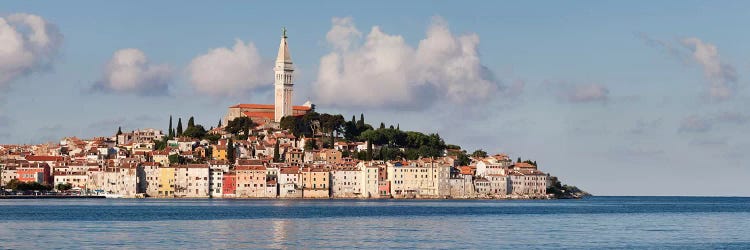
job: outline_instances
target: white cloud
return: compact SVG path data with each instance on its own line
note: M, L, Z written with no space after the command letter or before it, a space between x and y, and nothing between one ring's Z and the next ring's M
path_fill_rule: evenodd
M0 87L6 86L11 82L20 77L41 69L48 67L56 55L62 41L63 37L55 25L49 23L41 17L29 14L19 13L0 18Z
M263 86L270 86L273 80L272 65L263 61L254 44L250 42L246 44L242 41L238 39L233 48L219 48L211 49L205 54L195 57L191 62L187 69L190 80L194 88L199 92L215 96L233 96Z
M654 39L643 33L636 34L649 45L664 51L669 55L686 64L692 63L696 63L702 67L705 77L708 81L707 97L713 101L722 101L727 100L733 97L737 86L738 76L734 66L721 60L718 49L715 45L705 42L698 38L686 38L679 41L679 44L672 42Z
M567 95L567 99L571 102L577 103L590 102L605 102L608 100L609 90L605 86L598 84L583 84L581 85L576 85L568 91Z
M333 26L330 31L326 35L326 39L335 49L342 50L346 50L348 49L361 38L362 34L355 26L351 17L347 17L343 18L334 17L332 20Z
M692 59L703 67L705 77L709 80L708 94L711 99L720 101L731 98L736 87L735 85L737 81L737 74L733 66L722 62L719 55L717 47L712 44L706 43L697 38L689 38L681 40L683 44L692 51Z
M559 82L551 81L546 81L541 85L545 90L549 90L556 93L560 101L575 103L606 103L609 99L609 89L605 86L601 84L575 84L563 81Z
M321 58L318 77L314 85L318 103L337 106L382 107L395 107L418 108L435 101L444 99L454 103L465 103L485 100L503 88L493 78L491 72L481 64L478 51L479 36L475 34L457 36L451 33L446 22L439 18L434 18L423 39L415 49L407 44L402 36L386 34L377 26L373 27L362 42L359 41L361 34L356 28L351 18L334 18L332 27L326 37L332 48L330 53ZM522 83L513 86L510 90L519 92L518 87L523 87Z
M168 86L172 79L172 72L169 66L165 64L157 65L152 65L145 54L140 50L132 48L117 50L107 64L104 72L102 78L93 85L92 90L97 91L110 92L133 93L141 95L165 95L168 91Z

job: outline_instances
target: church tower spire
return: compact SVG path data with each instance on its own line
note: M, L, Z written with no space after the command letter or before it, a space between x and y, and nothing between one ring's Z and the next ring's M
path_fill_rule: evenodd
M282 28L282 34L277 57L274 69L275 77L275 121L280 122L283 117L293 115L292 106L293 82L293 65L287 43L287 35L286 28Z

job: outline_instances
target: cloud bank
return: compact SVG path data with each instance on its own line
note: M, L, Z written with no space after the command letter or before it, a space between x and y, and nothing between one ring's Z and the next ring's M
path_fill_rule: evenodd
M108 62L101 79L96 82L92 88L95 91L109 92L130 93L141 95L164 95L168 94L168 86L172 80L172 71L169 66L165 64L157 65L152 65L145 54L140 50L132 48L117 50Z
M736 89L736 85L738 76L735 69L732 65L722 62L719 55L718 50L715 45L704 42L697 38L688 38L682 40L682 44L691 50L693 60L703 68L704 75L707 79L709 84L708 95L711 99L721 101L726 100L732 97Z
M609 90L605 85L592 83L586 84L576 84L563 81L544 81L541 86L546 90L550 91L557 95L557 98L561 101L571 103L606 103L609 99Z
M207 53L196 57L192 60L187 69L190 81L196 91L214 96L234 96L261 87L266 86L270 87L273 80L273 75L271 72L272 64L264 62L254 44L250 42L246 43L238 39L232 48L217 48L209 50Z
M669 42L652 38L645 34L641 33L637 34L648 45L659 49L665 51L668 55L688 64L693 63L698 65L703 69L703 73L708 83L706 96L712 101L724 101L732 98L737 90L738 75L733 65L722 61L717 47L698 38L693 37L681 39L678 43Z
M715 126L727 124L738 125L743 125L750 121L750 115L737 112L727 111L718 113L700 116L698 115L691 115L682 120L680 125L679 132L704 133L710 131Z
M22 13L18 13L4 17L0 17L0 88L5 87L18 78L49 67L51 63L55 58L63 39L63 37L56 26L48 22L40 16Z
M425 38L421 40L416 48L407 44L402 36L384 33L379 26L374 26L361 42L362 34L356 27L351 18L333 18L331 30L326 34L326 39L331 48L331 52L321 58L317 80L313 83L318 103L333 106L423 108L436 101L446 101L458 104L487 100L504 88L519 94L522 83L506 88L499 83L485 66L481 64L478 48L479 36L475 34L454 35L444 20L436 16L427 30Z

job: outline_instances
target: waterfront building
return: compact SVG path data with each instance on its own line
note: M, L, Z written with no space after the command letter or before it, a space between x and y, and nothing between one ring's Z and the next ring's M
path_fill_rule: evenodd
M240 165L235 167L237 179L236 197L262 198L267 196L266 187L267 182L266 179L266 167L262 165Z
M510 186L509 176L502 174L490 174L485 177L490 183L489 195L497 196L503 198L507 195L509 190L511 189Z
M19 181L26 182L36 182L44 184L52 184L53 180L50 171L50 165L45 162L38 162L34 163L30 163L20 164L16 169L17 177Z
M285 167L279 169L279 173L277 182L279 186L279 198L302 198L302 175L300 172L298 167Z
M415 161L405 162L390 162L387 169L389 178L391 181L391 196L398 198L422 197L426 198L435 198L448 195L450 191L450 184L448 180L450 172L450 165L440 161L429 159L421 159Z
M225 198L236 198L237 178L236 174L233 170L229 172L225 173L222 176L222 197Z
M175 186L174 191L175 197L185 197L194 198L209 197L209 168L208 164L186 164L184 165L176 165L174 170Z
M491 193L491 185L490 181L485 178L481 177L478 177L474 179L474 186L476 190L477 195L481 196L479 197L481 198L489 196Z
M362 178L357 178L360 177L360 170L356 168L342 168L338 169L331 170L331 191L332 197L337 198L357 198L362 197L362 189L363 185L361 184Z
M161 164L157 162L145 162L141 164L143 169L144 181L140 184L146 189L142 191L149 197L157 197L159 193L159 182L160 170Z
M509 193L516 196L542 196L546 195L547 181L548 176L541 171L529 169L523 170L514 170L509 173L510 189Z
M454 198L470 198L476 196L476 191L474 186L473 177L474 177L472 168L468 166L463 166L458 168L459 172L454 176L451 177L450 182L450 196Z
M303 198L330 198L330 172L325 169L317 167L308 167L303 169L302 170L302 176L303 182L302 186L303 190Z
M175 193L175 167L170 165L166 165L159 168L159 172L158 183L159 183L158 190L158 197L174 197Z
M385 164L381 164L379 165L378 166L378 191L379 197L391 197L391 192L390 194L391 187L390 183L392 182L388 179L388 166Z
M377 164L371 161L366 163L361 162L359 165L359 170L361 182L361 190L363 198L376 198L380 197L379 186L379 169L380 169L379 165L385 164L381 162Z
M89 181L87 172L63 172L59 173L54 173L54 185L63 184L71 184L74 188L77 187L82 189L86 188Z

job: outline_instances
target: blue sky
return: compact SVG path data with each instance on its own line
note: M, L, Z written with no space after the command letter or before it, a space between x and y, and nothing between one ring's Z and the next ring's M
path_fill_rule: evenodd
M199 3L176 1L112 3L91 1L55 2L7 1L0 3L0 16L13 25L5 27L28 37L31 28L23 26L31 13L57 29L48 35L62 39L41 48L25 43L33 64L0 52L0 75L0 104L0 143L38 143L72 135L83 137L112 134L120 126L127 130L145 127L166 128L169 115L186 118L194 115L198 123L213 126L232 103L271 103L272 62L277 54L281 26L288 28L290 49L296 68L295 102L314 101L322 112L339 112L348 117L365 113L368 123L400 124L401 129L438 132L449 142L458 144L471 151L478 148L538 160L541 168L595 194L608 195L750 195L744 184L750 173L747 153L750 149L747 74L750 70L747 32L742 32L750 19L750 5L745 1L662 1L639 5L615 1L539 2L507 3L491 1L421 2L286 2L270 4L253 2ZM136 60L137 78L117 78L119 72L132 72L112 63L121 59Z

